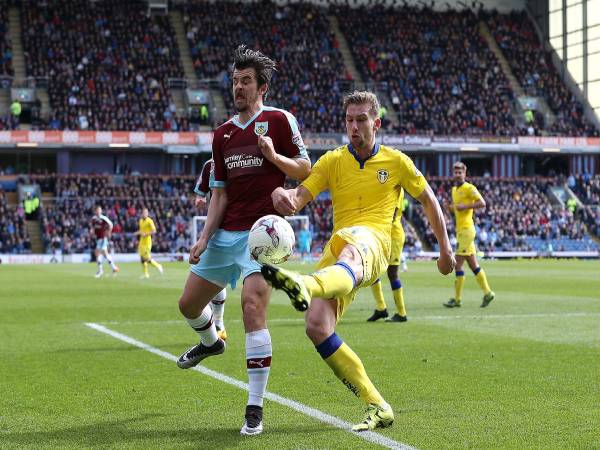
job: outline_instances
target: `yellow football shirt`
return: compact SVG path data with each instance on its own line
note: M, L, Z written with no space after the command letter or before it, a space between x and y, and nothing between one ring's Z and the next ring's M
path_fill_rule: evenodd
M461 185L452 187L452 201L453 205L462 204L471 204L483 198L477 189L472 183L465 182ZM457 230L468 229L474 227L473 216L473 209L471 208L461 211L454 208L455 217Z
M155 225L152 218L148 217L144 219L143 218L139 219L139 233L149 233L157 231ZM151 234L147 236L140 236L139 246L150 246L152 242Z
M361 162L353 151L346 145L327 152L315 163L310 174L302 183L314 198L322 191L330 190L333 205L334 225L333 235L342 228L363 225L384 233L389 237L396 207L399 203L399 198L402 187L416 199L423 191L428 183L416 168L410 158L400 151L386 146L377 144L371 157Z

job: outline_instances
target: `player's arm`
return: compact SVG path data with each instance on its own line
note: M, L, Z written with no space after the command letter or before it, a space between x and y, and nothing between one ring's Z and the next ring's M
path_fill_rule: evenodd
M310 160L300 157L291 158L283 155L276 152L274 148L272 139L268 136L259 136L258 141L258 146L264 157L282 171L286 176L295 180L302 181L309 175L311 167Z
M309 202L313 199L313 197L309 190L301 185L296 188L287 190L282 187L276 188L272 193L273 204L277 212L283 215L294 215L299 211Z
M208 209L206 222L199 238L190 251L190 255L189 260L190 264L197 264L201 255L205 250L211 237L223 221L228 200L226 191L224 187L213 187L211 200Z
M424 211L438 242L440 250L440 256L437 262L438 270L445 275L449 274L454 268L456 263L447 233L445 222L442 210L430 186L426 185L424 191L416 198L424 206Z

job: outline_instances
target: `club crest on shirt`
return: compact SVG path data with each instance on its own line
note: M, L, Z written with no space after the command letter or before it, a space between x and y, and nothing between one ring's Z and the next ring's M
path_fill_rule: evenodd
M380 169L377 172L377 177L380 183L382 183L382 184L386 182L389 176L388 170Z
M268 122L255 122L255 125L254 130L256 135L261 136L265 136L268 131Z

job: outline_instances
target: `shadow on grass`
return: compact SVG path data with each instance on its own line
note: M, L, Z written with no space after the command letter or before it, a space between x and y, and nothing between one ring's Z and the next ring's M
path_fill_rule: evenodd
M241 436L239 427L215 428L204 424L194 428L188 427L177 428L145 429L136 424L147 420L168 416L164 414L144 414L137 417L68 427L50 431L0 432L0 441L6 444L19 447L28 446L70 447L114 446L144 444L160 447L167 447L175 445L189 445L199 448L222 448L235 447L242 444L245 448L249 438L266 445L266 440L275 436L284 438L295 435L301 436L309 433L313 437L317 434L326 435L330 433L339 431L332 427L324 427L319 425L305 426L288 425L269 428L265 433L252 438Z

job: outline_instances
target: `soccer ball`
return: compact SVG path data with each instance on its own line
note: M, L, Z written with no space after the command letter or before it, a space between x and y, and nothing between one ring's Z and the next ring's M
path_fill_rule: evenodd
M273 264L280 264L286 261L292 254L295 243L295 237L294 232L291 226L284 218L274 215L267 215L257 220L253 225L250 231L248 241L249 250L252 258L262 264L268 263Z

